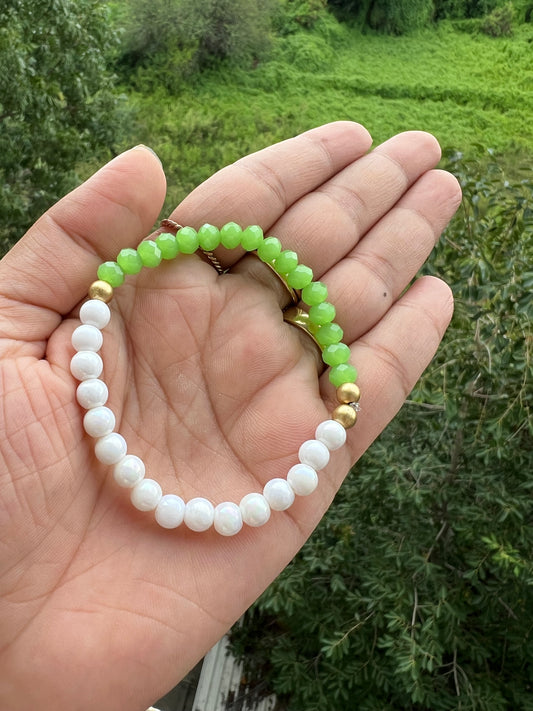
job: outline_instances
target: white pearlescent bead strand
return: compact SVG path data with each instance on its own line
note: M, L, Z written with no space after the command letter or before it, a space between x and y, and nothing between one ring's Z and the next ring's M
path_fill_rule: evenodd
M80 309L79 317L82 324L92 325L100 330L104 329L108 324L110 320L111 314L109 307L104 301L97 299L89 299L88 301L84 302Z
M213 504L208 500L202 497L197 497L188 501L185 506L184 520L187 527L194 531L199 532L206 531L213 525L215 510Z
M100 462L113 467L113 478L119 487L130 489L130 498L134 507L143 512L154 512L155 521L163 528L172 529L183 524L192 531L199 532L206 531L212 527L222 536L235 536L245 524L255 528L267 523L273 511L286 511L294 502L296 496L307 496L315 490L318 484L318 471L327 466L331 452L340 448L346 442L346 430L339 422L329 419L319 424L315 432L315 438L304 442L298 450L298 463L289 469L286 478L276 477L266 483L261 494L254 492L244 496L239 503L223 502L215 506L206 498L196 497L186 502L176 494L164 494L158 482L146 476L145 464L140 457L128 453L127 443L122 435L115 431L116 417L107 405L108 387L100 377L104 364L98 352L103 344L102 330L110 321L110 310L106 303L95 299L84 303L80 310L81 325L72 333L72 344L75 352L71 360L71 372L79 382L76 393L77 401L86 411L83 421L85 432L95 439L95 455Z
M88 410L92 408L105 405L108 399L108 389L106 384L101 380L97 378L91 378L81 382L77 388L76 395L78 403L85 409Z
M337 421L330 419L324 421L318 425L315 434L315 438L326 446L330 452L338 449L345 444L347 436L346 429Z
M82 324L76 328L72 335L72 343L76 351L99 351L103 343L103 337L100 329L93 325L87 324Z
M169 529L176 528L183 522L185 513L185 503L181 497L173 494L168 494L162 496L155 510L155 518L157 522L161 527Z
M232 536L237 534L243 527L243 519L240 507L236 504L232 502L223 502L215 507L214 516L214 527L217 532L224 536Z
M295 499L295 493L287 480L280 478L273 478L266 483L263 490L263 495L273 511L283 511L288 509L293 503Z
M262 494L256 493L250 493L243 497L239 505L244 523L252 527L258 527L263 525L269 520L271 513L271 508L266 498Z

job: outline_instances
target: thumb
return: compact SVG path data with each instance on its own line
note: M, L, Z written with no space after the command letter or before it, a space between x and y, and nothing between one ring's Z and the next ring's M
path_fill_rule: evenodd
M165 195L166 183L161 164L153 152L142 145L121 154L102 168L84 183L53 206L34 224L15 246L0 262L0 357L10 354L42 357L49 336L59 323L63 315L69 313L83 297L90 283L94 280L97 267L100 262L113 256L125 246L135 246L151 229L160 212Z

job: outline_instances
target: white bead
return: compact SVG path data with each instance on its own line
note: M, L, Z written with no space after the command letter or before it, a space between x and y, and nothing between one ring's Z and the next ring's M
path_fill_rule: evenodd
M185 510L185 504L182 498L176 495L168 494L161 498L155 510L155 519L163 528L170 529L178 527L183 522Z
M131 492L131 501L135 508L141 511L151 511L156 508L162 497L162 491L160 486L154 479L144 479L134 486Z
M87 411L83 419L83 425L86 433L92 437L101 437L110 433L114 430L116 422L114 413L107 407L103 406L90 409Z
M318 426L315 433L316 439L321 442L331 451L337 450L345 444L346 440L346 430L339 422L330 419L322 422Z
M186 503L185 510L184 521L187 527L192 530L198 532L204 531L212 526L214 519L214 507L207 499L200 497L192 499Z
M97 299L85 301L80 308L80 321L84 324L92 325L99 329L103 329L109 322L111 314L108 305L104 302Z
M298 457L301 463L310 466L316 471L323 469L328 464L330 457L329 451L325 444L316 440L308 440L300 446Z
M85 409L90 409L96 407L102 406L107 402L108 396L108 390L107 386L102 380L95 378L91 378L80 383L77 388L76 395L78 403Z
M231 536L236 534L242 529L243 523L241 511L238 505L232 502L225 502L216 506L214 514L214 526L216 531L223 536Z
M144 478L145 474L145 466L143 461L138 456L129 454L125 456L117 463L115 465L113 472L114 480L120 487L127 488L132 488Z
M311 467L305 464L297 464L290 469L287 475L287 481L295 493L300 496L305 496L311 494L316 488L318 484L318 476L315 470Z
M263 490L263 494L272 509L278 511L283 511L289 508L294 501L295 497L294 491L286 480L281 478L274 478L267 482Z
M116 432L112 432L97 440L95 444L95 455L99 461L105 464L110 465L118 463L127 453L127 445L123 436Z
M99 329L92 325L82 324L75 329L72 335L71 340L73 346L76 351L99 351L103 343L103 335Z
M70 368L72 375L78 380L82 381L94 378L98 378L102 372L103 368L103 362L99 354L92 351L79 351L71 358Z
M262 494L256 493L251 493L245 496L244 496L240 503L240 508L243 521L250 526L255 527L264 525L270 519L271 510L268 501Z

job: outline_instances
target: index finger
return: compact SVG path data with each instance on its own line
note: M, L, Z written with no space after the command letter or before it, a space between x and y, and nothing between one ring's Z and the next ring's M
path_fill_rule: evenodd
M318 127L247 156L222 169L193 191L171 214L170 218L178 223L199 227L207 221L219 226L231 221L236 221L243 225L258 224L267 230L296 202L303 196L321 186L368 151L373 140L367 130L359 124L347 121L338 121ZM219 251L224 252L223 248L218 248L217 254L224 265L233 264L239 257L236 250L219 255Z

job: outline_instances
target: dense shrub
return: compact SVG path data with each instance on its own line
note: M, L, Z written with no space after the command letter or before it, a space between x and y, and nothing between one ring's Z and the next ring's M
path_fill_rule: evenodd
M434 15L434 0L329 0L328 3L341 19L356 23L361 27L367 27L391 34L403 34L427 25Z
M507 3L506 5L494 9L484 20L481 25L481 30L486 34L493 37L510 36L512 33L512 29L514 14L514 9L512 3Z
M0 197L0 253L48 206L74 184L73 167L88 154L95 154L104 147L113 146L118 126L117 101L113 88L113 78L108 68L110 59L116 48L116 34L110 27L106 6L98 0L55 0L45 3L37 3L33 0L3 0L0 10L0 179L2 186Z
M138 69L137 80L141 77L141 86L147 90L158 84L172 90L179 89L184 79L197 72L222 62L249 67L266 53L269 45L272 16L277 4L274 0L206 0L130 0L122 60L125 75L130 78L133 70Z
M434 11L433 0L403 0L399 3L395 0L374 0L371 4L366 17L366 22L371 28L395 35L403 34L426 26L433 18Z
M246 625L234 633L235 648L245 655L249 676L268 681L290 711L401 711L504 711L533 709L533 563L533 512L531 504L533 447L533 241L532 180L509 183L496 165L463 165L457 157L452 163L464 186L464 207L430 260L428 271L444 276L454 289L457 311L442 348L400 414L352 472L320 527L299 555L249 612Z
M297 31L302 28L310 29L320 17L325 16L327 5L327 0L280 0L280 1L274 16L274 28L278 34L283 35L290 34Z
M376 29L394 34L401 34L423 26L432 18L437 19L459 19L480 18L485 16L502 4L502 0L427 0L402 0L398 2L394 0L328 0L328 4L343 20L358 20L360 25L366 25ZM517 0L523 3L528 0Z
M491 12L496 7L501 4L502 0L435 0L435 13L436 19L446 18L455 19L479 18L484 16Z

